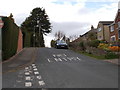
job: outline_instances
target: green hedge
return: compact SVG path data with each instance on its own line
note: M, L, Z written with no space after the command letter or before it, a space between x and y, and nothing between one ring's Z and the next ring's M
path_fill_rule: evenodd
M5 60L9 58L15 54L17 50L18 40L19 27L9 18L7 17L3 17L2 19L4 22L4 27L2 29L2 54L3 60Z

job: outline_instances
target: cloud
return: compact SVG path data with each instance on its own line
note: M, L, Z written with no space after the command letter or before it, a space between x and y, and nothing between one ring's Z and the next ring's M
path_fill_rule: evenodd
M88 28L90 24L90 23L85 22L87 23L79 22L52 22L53 28L52 32L54 36L55 32L59 31L63 31L67 36L74 35L79 35L85 33ZM86 30L84 29L87 28Z
M94 25L96 28L99 21L113 21L117 12L118 4L118 0L2 0L1 3L0 14L3 15L7 16L11 13L13 13L13 15L17 24L20 25L25 19L25 18L29 16L32 9L37 7L41 7L45 8L46 12L47 13L49 17L53 27L53 32L47 37L53 38L55 32L59 30L65 31L66 35L71 35L73 34L80 35L88 31L89 30L91 25ZM45 38L47 38L46 36Z

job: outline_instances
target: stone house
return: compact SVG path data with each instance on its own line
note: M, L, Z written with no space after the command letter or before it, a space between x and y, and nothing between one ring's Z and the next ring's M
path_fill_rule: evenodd
M97 39L100 40L108 42L110 42L110 38L109 40L110 37L109 26L110 25L114 22L112 21L99 21L97 28Z

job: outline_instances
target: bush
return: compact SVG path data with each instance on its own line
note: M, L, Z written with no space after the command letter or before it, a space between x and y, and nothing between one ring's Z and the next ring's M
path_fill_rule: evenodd
M116 54L112 52L108 52L105 56L106 59L113 59L118 58L120 57Z
M109 51L109 44L101 43L98 45L98 48Z
M56 41L55 40L51 40L51 47L55 47L55 43Z
M84 42L82 40L79 44L80 48L83 50L85 50Z
M93 40L88 42L88 46L92 47L96 47L97 48L100 42L99 40Z
M120 47L118 46L109 46L108 48L112 51L116 52L120 51Z

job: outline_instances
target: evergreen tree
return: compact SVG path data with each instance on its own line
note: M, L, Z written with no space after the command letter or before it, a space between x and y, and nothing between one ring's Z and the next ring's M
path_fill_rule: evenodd
M30 16L26 18L26 19L22 24L21 26L24 31L25 29L29 32L31 32L35 33L37 40L38 41L34 41L38 43L36 44L41 47L44 47L44 39L43 34L46 35L46 34L51 32L51 24L49 20L48 15L46 13L45 9L41 8L34 8L32 11Z

